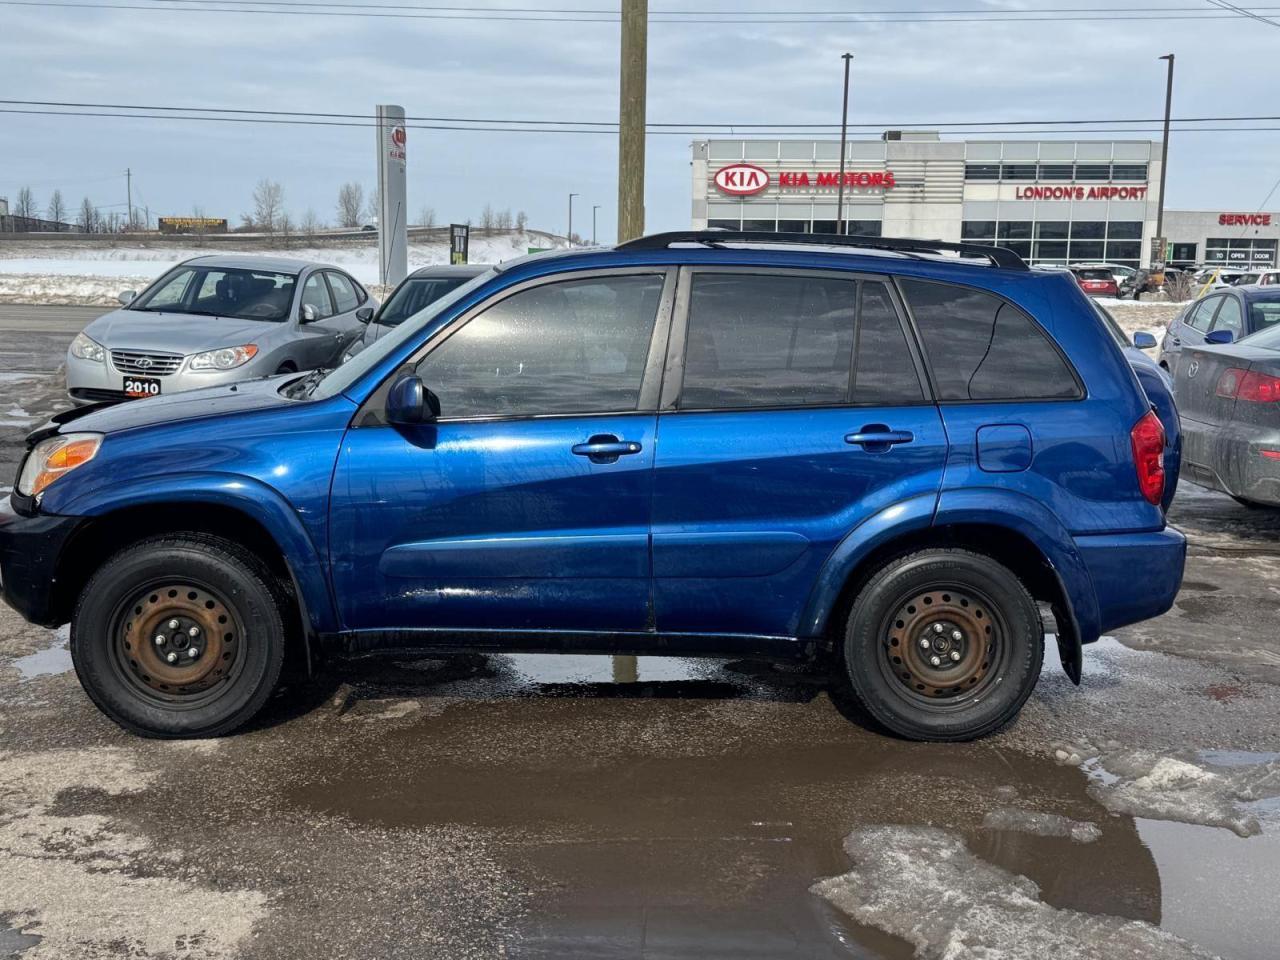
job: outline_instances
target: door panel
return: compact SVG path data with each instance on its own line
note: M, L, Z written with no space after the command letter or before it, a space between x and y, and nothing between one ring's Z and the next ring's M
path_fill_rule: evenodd
M344 623L350 629L566 629L645 630L649 619L648 531L655 425L653 414L360 428L349 431L335 477L332 513L334 582ZM640 451L605 464L572 452L572 447L604 434L639 444Z
M293 350L300 369L310 369L330 365L330 361L341 346L341 332L335 324L333 301L322 271L311 272L302 285L296 320L298 337ZM309 305L314 307L320 316L317 320L306 322L302 321L302 308Z
M659 418L653 506L654 605L657 628L662 632L739 633L787 637L796 635L803 607L826 559L850 530L879 510L920 494L937 496L947 444L937 407L926 403L917 367L890 289L880 280L839 274L699 269L683 272L670 366L680 383L664 391L664 408Z

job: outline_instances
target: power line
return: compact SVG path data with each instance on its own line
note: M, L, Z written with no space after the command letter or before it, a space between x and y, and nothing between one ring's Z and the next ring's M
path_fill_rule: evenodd
M1178 7L1115 15L1112 11L1093 8L1081 13L1044 15L1039 11L998 10L985 15L955 16L945 12L883 15L827 13L801 17L789 12L762 20L763 14L741 11L721 17L681 16L671 13L651 15L650 24L681 24L762 25L852 23L866 25L908 23L925 24L969 23L1050 23L1104 21L1237 20L1240 14L1225 9L1220 13ZM493 12L372 12L368 10L297 9L271 5L271 0L248 0L256 6L234 8L224 5L232 0L188 0L205 6L156 6L155 3L171 3L175 0L150 0L150 4L98 2L66 2L62 0L0 0L0 5L22 7L121 10L174 13L204 13L418 20L483 22L620 23L618 15L610 13L545 14L540 12L507 13L497 7Z
M1234 12L1241 16L1253 19L1272 26L1280 27L1280 23L1269 19L1224 0L1208 0L1212 5L1226 10Z
M0 114L30 115L56 117L101 118L121 120L143 119L175 122L192 121L360 128L376 127L377 123L336 120L305 120L274 117L236 117L135 113L122 113L3 108ZM408 129L467 132L563 134L615 134L614 130L594 128L554 127L503 127L405 123ZM1160 127L1100 128L1018 129L1019 134L1075 134L1160 133ZM1248 127L1180 127L1172 130L1181 133L1202 132L1223 133L1280 131L1280 126L1252 126ZM995 135L1007 136L1011 131L988 129L960 129L948 131L955 136ZM826 130L788 130L780 136L805 137L829 136ZM650 130L647 135L698 136L699 130ZM753 131L752 136L759 136L769 132Z
M29 107L170 112L197 114L231 114L291 118L310 118L367 121L366 125L374 125L372 115L365 113L301 111L201 106L0 99L0 104ZM865 129L990 127L1053 126L1095 127L1118 124L1151 124L1163 122L1161 117L1149 118L1034 119L1018 120L906 121L901 120L849 123L848 127ZM617 121L563 120L559 119L514 119L407 115L405 120L425 123L601 127L610 132L617 128ZM840 124L810 123L766 123L696 122L649 122L648 127L691 129L797 129L806 131L838 129ZM1280 115L1250 115L1245 116L1172 117L1174 123L1235 123L1280 121Z

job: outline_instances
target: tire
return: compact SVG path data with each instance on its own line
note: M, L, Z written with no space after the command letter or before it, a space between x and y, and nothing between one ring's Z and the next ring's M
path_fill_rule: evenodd
M80 594L71 622L70 647L78 679L97 707L123 728L139 735L161 738L213 737L227 734L249 721L265 704L279 680L286 646L285 611L289 602L285 589L258 558L234 542L200 534L181 534L143 540L116 553L95 572Z
M849 615L843 647L844 663L858 705L887 730L907 739L945 742L978 739L1002 729L1015 718L1036 685L1043 658L1043 625L1036 604L1019 579L1008 569L987 556L960 549L931 549L899 557L878 570L859 591Z

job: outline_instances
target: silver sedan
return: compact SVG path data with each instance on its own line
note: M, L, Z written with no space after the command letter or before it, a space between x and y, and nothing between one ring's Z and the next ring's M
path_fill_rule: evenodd
M136 296L129 290L120 295L122 307L95 320L73 340L67 355L67 392L75 404L147 397L335 364L348 346L361 335L378 304L356 280L336 267L292 259L245 256L209 256L192 259L173 268Z

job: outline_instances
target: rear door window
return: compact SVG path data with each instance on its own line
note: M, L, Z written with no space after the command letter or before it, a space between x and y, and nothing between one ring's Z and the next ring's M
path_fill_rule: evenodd
M343 274L330 270L327 275L335 303L336 312L345 313L356 309L361 301L350 279Z
M1077 378L1049 338L1029 316L1007 301L973 288L942 282L902 279L901 286L920 333L941 401L977 401L1047 399L1079 399L1083 394Z
M916 404L924 401L925 397L898 313L886 284L868 281L861 284L860 305L857 327L853 397L855 403L888 406Z
M1254 332L1270 328L1280 322L1280 301L1255 301L1249 305L1251 328Z
M1222 298L1220 294L1215 296L1207 297L1191 309L1183 322L1195 329L1205 333Z

